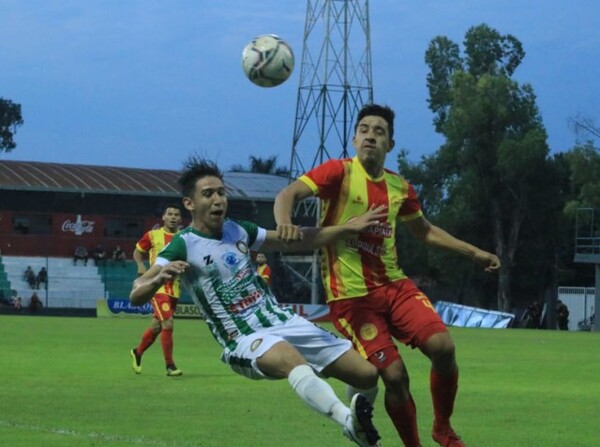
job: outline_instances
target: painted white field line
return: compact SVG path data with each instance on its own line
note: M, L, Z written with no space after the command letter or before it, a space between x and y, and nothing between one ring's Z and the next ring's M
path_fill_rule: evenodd
M29 424L25 424L17 422L4 420L0 419L0 427L7 427L27 431L49 433L63 436L67 436L111 442L121 442L133 445L139 445L161 447L202 447L197 444L190 444L178 442L176 443L168 443L163 441L150 439L145 437L135 438L98 432L83 432L70 429L53 427L45 427Z

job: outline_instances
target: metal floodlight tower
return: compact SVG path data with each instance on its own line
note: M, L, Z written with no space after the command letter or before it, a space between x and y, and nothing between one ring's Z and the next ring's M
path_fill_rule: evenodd
M370 40L369 9L368 0L307 0L307 8L295 119L290 169L290 182L307 171L331 158L348 158L354 132L353 128L358 112L364 104L372 102L373 97ZM296 262L311 264L304 276L311 275L311 303L318 304L318 257L316 251L312 257L294 257ZM317 223L320 219L320 208L318 200L306 200L297 204L294 210L294 217L304 216Z
M297 100L290 170L291 180L330 158L348 157L353 133L353 125L358 112L363 105L373 101L368 0L308 0L303 45L300 78Z

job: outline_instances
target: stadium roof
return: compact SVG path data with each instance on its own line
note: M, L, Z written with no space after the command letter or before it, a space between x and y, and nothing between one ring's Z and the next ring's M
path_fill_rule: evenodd
M176 182L180 173L174 170L146 169L70 164L66 164L0 160L0 190L17 190L114 194L173 196L181 195ZM273 175L244 172L225 172L224 179L228 195L232 199L263 200L273 200L276 194L289 183L287 178Z

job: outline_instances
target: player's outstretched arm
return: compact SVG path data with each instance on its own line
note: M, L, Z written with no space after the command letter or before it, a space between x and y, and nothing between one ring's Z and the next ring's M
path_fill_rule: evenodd
M274 206L274 216L277 227L277 237L285 242L289 242L299 240L302 236L301 232L298 226L292 224L291 216L294 204L304 199L313 195L313 191L302 181L296 180L278 193L275 199Z
M322 227L309 227L300 229L300 239L287 242L281 239L277 231L267 231L267 237L261 249L267 251L280 251L285 252L313 250L333 242L338 239L344 238L361 232L372 226L389 226L387 219L388 214L386 206L371 207L367 212L359 216L354 217L341 225Z
M453 236L441 228L431 224L424 216L407 222L405 222L405 225L414 237L429 245L453 251L469 257L482 266L488 272L494 271L500 268L501 263L497 255L488 252Z
M130 294L130 301L133 305L138 306L142 305L150 301L158 289L167 282L173 279L185 271L188 265L185 261L174 261L162 266L156 264L135 280Z

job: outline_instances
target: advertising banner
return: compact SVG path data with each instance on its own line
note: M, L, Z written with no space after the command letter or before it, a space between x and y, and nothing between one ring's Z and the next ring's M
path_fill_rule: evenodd
M97 317L122 316L147 316L152 314L152 307L150 303L140 306L133 306L127 299L110 299L106 300L102 299L97 301ZM291 308L299 315L311 321L318 322L329 321L329 310L327 305L298 304L290 303L284 303L281 307ZM175 318L202 318L202 315L196 305L192 304L178 304L176 309Z

